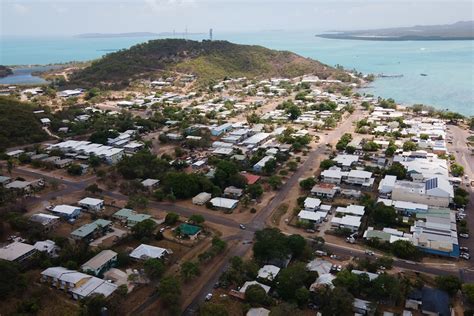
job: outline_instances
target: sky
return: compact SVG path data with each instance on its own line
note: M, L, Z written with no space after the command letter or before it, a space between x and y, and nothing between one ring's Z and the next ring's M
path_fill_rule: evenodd
M0 28L0 36L33 36L72 35L86 33L165 32L182 32L187 28L188 32L207 32L211 27L215 32L246 32L270 30L312 30L317 31L362 29L418 25L445 24L474 19L474 0L418 0L414 1L404 0L285 0L105 0L0 0L1 21Z

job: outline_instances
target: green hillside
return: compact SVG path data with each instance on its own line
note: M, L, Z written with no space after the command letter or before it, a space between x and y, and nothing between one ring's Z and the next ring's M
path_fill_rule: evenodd
M132 79L145 78L170 70L195 74L201 83L206 83L212 80L219 80L227 76L233 77L244 76L251 78L267 78L273 76L284 76L289 77L307 74L315 74L322 78L336 78L350 80L344 73L314 60L302 57L291 52L271 50L260 46L239 45L224 41L195 41L179 39L166 39L162 40L153 40L146 43L136 45L128 49L109 54L94 62L90 66L75 73L70 80L70 84L83 87L88 87L102 85L110 85L118 87L125 87Z
M48 139L48 135L43 131L39 118L32 112L36 109L33 105L10 99L6 97L0 97L0 151L2 151L9 147L43 141Z

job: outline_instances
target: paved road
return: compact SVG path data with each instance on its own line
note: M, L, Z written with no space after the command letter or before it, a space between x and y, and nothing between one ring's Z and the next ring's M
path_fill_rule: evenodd
M467 144L466 139L470 135L468 131L457 126L453 125L449 125L448 135L452 136L453 139L453 143L448 145L449 150L453 153L456 158L456 162L463 165L465 173L470 180L474 180L474 156ZM472 253L471 255L474 257L474 191L472 187L468 187L463 184L461 187L470 193L470 202L466 208L466 212L468 215L466 218L471 235L469 239L459 238L460 246L468 247ZM471 258L470 262L474 262L474 258Z

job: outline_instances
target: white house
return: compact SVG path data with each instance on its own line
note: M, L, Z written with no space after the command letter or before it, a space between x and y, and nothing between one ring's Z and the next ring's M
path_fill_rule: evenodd
M210 200L210 204L211 203L213 207L222 209L226 210L230 210L234 209L237 205L239 201L238 200L225 198L219 197L215 197Z
M198 205L203 205L207 202L212 198L212 195L210 193L204 192L202 192L200 193L194 197L192 199L193 204Z
M15 242L0 248L0 259L8 261L20 263L28 259L36 253L36 248L32 245L21 242Z
M265 265L258 271L258 275L257 277L261 279L272 281L275 279L278 274L280 270L280 268L276 266L272 265Z
M88 197L79 201L78 204L82 207L94 212L98 212L102 210L104 206L104 200L93 198Z
M342 217L333 217L332 221L331 222L332 227L337 228L346 228L350 230L352 232L356 232L359 228L361 224L361 216L346 215Z
M132 258L139 260L146 260L152 258L156 259L157 258L161 259L167 255L171 254L172 252L171 250L159 247L157 247L145 244L142 244L136 248L131 252L129 256Z
M108 270L116 263L117 259L117 253L111 250L103 250L85 263L81 266L81 270L87 273L91 273L96 276L103 274L104 272Z
M319 208L321 204L321 200L317 198L307 197L304 201L304 207L306 211L310 211L314 212L319 209Z

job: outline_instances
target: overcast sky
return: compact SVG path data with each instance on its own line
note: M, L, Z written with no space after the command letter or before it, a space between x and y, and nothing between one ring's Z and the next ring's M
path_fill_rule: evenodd
M438 1L418 0L414 1L402 0L315 0L311 1L253 0L110 0L0 0L1 20L0 35L69 35L94 32L103 33L142 32L161 32L172 31L181 32L187 27L189 32L206 32L212 27L215 32L229 32L275 30L342 30L436 24L447 24L462 20L474 20L474 0L446 0Z

